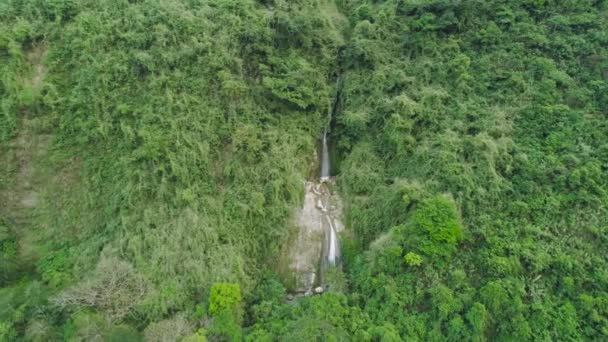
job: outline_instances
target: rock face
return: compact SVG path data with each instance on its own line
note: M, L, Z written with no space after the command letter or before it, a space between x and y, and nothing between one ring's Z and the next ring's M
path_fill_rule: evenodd
M326 180L322 182L305 182L305 195L303 207L296 213L296 224L299 230L295 243L290 252L290 260L289 267L295 275L296 283L296 292L301 293L311 294L319 289L323 291L322 287L314 287L322 282L320 271L329 265L334 265L339 259L339 247L337 233L345 228L340 221L341 213L341 206L337 197L331 194Z
M290 258L290 268L295 274L297 292L309 292L313 287L316 279L319 259L322 251L323 231L322 223L323 213L317 208L319 197L314 191L315 184L312 182L305 183L305 195L303 207L298 210L296 217L296 224L299 230L295 246L291 249Z

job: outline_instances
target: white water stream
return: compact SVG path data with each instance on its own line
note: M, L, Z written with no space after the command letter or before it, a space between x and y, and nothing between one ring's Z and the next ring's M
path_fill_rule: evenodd
M321 159L320 163L321 161L320 181L323 182L328 181L330 177L330 162L328 149L327 134L327 130L325 130L322 138Z
M342 210L340 199L337 195L331 191L333 180L330 176L330 160L328 150L328 137L325 133L322 139L320 162L320 175L319 180L306 182L305 187L305 194L303 206L298 210L296 217L296 224L299 230L294 244L290 249L290 269L295 274L296 286L295 290L297 293L312 294L315 289L323 288L324 282L323 275L325 270L336 265L340 262L340 247L338 233L345 228L341 222Z
M338 261L340 256L339 241L334 222L334 218L329 207L331 198L331 194L326 184L330 179L330 160L328 150L327 129L324 133L322 140L321 166L320 181L319 188L324 185L324 193L320 191L321 194L326 196L321 196L319 208L323 212L325 240L324 251L325 262L330 265L335 265Z

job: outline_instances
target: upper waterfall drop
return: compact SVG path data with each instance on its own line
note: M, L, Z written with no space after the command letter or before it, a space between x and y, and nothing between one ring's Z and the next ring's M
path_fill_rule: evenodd
M325 182L329 180L330 176L330 161L328 149L327 132L327 128L324 132L322 140L321 163L320 181Z
M329 153L329 139L328 134L330 129L331 129L335 114L338 109L340 92L341 77L339 75L336 80L336 93L332 103L331 108L328 112L328 121L323 133L322 140L321 156L320 160L321 164L320 177L320 182L326 182L330 180L331 174L331 163Z

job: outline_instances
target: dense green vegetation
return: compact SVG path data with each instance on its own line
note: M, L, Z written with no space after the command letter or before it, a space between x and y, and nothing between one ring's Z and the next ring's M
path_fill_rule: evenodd
M344 112L339 118L340 143L346 158L340 176L351 207L349 224L357 239L349 261L353 305L363 308L373 324L385 327L387 335L409 340L600 340L608 335L608 265L606 257L608 218L608 130L606 94L608 63L608 4L604 1L388 1L380 3L359 0L347 6L353 34L345 55ZM450 196L455 202L435 197L438 193ZM462 237L457 223L462 222Z
M608 339L608 102L608 2L601 0L421 0L347 1L309 0L0 0L0 340L217 341L329 340L334 341L535 341ZM287 302L285 280L277 275L277 265L292 231L291 216L301 202L304 180L314 176L316 140L323 129L338 93L331 133L340 167L336 182L345 203L347 230L342 236L343 272L333 269L329 293Z

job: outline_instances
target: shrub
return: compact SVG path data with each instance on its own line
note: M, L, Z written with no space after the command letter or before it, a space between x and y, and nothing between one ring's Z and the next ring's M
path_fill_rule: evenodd
M446 196L436 196L423 202L416 210L412 218L412 227L413 233L419 237L419 250L425 254L431 256L449 256L454 250L457 244L463 237L463 231L454 202Z
M422 264L423 260L421 256L417 254L412 252L409 252L405 255L404 260L406 263L407 264L411 266L418 266Z
M215 283L211 289L210 296L209 313L214 314L218 313L225 309L230 309L236 306L241 303L242 299L240 288L238 284L226 283Z
M37 263L36 266L38 272L44 282L54 287L58 287L67 284L72 278L73 257L71 249L67 248L64 248L48 254Z

